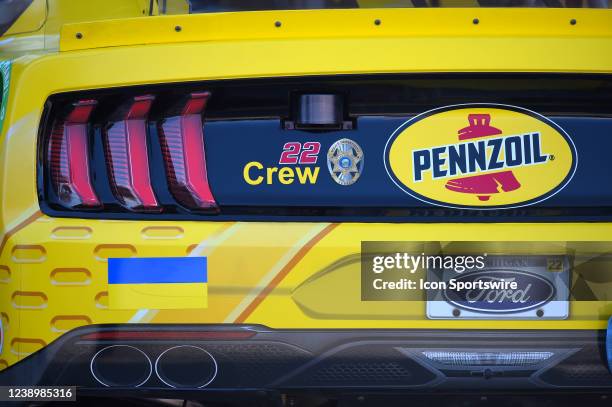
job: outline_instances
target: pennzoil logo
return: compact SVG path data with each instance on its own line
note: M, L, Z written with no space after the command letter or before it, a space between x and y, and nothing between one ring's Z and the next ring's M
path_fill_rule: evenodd
M387 172L397 186L409 195L428 203L445 207L471 209L495 209L520 207L538 203L556 194L569 183L576 169L578 159L574 143L566 132L551 120L528 110L512 106L489 104L468 104L439 108L417 116L400 126L389 139L385 148L385 165Z

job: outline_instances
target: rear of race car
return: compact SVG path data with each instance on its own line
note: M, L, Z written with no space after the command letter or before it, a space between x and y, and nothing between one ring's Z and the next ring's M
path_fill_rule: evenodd
M15 19L23 29L2 36L0 135L0 247L1 383L77 387L81 392L211 396L229 391L392 391L413 392L578 390L608 392L612 387L612 344L605 339L612 310L612 159L612 13L607 9L410 8L383 8L388 2L348 2L342 9L245 11L231 2L159 2L136 1L102 14L114 2L90 2L99 20L83 22L65 1L32 2Z

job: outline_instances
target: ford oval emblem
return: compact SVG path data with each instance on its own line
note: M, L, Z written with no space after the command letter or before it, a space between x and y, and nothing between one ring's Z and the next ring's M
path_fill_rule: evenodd
M447 288L443 293L446 300L460 308L477 312L502 314L506 313L521 312L537 308L551 301L556 296L556 290L552 283L547 279L538 275L518 270L503 269L505 270L487 270L468 273L455 278L455 282L475 283L479 281L486 282L504 281L517 283L516 289L472 289L454 290Z

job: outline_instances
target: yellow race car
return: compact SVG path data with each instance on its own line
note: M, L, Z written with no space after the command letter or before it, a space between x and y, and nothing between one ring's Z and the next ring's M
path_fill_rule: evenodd
M0 307L1 323L0 384L15 386L76 386L78 394L217 397L226 393L285 397L308 390L361 394L365 392L413 392L612 391L612 330L607 331L612 309L612 17L610 1L398 0L156 0L0 0Z

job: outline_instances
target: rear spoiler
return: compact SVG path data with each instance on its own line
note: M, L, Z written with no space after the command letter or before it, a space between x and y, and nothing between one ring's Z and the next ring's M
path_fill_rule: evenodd
M368 38L458 37L555 38L563 37L574 38L612 38L612 9L509 9L459 8L455 9L409 8L403 9L346 9L234 12L168 16L156 16L67 24L62 27L60 38L60 51L69 51L108 47L171 43L246 40L277 40Z

